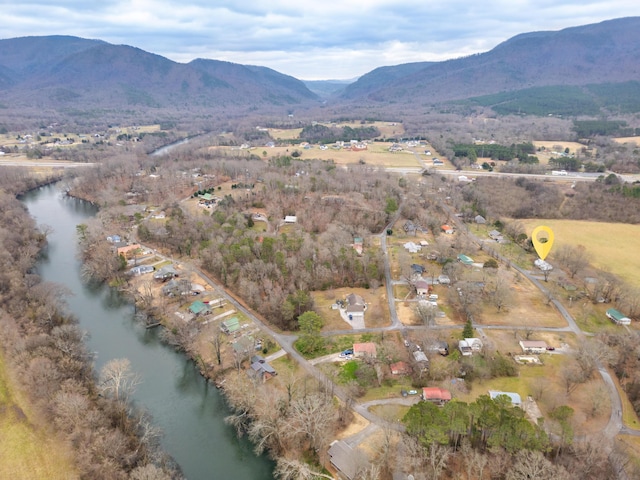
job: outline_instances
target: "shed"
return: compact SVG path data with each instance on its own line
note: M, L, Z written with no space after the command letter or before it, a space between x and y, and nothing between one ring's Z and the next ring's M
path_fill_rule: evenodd
M233 317L229 319L222 322L221 327L221 328L224 333L229 334L233 333L237 331L241 328L240 323L238 317Z
M442 405L452 399L451 391L437 387L424 387L422 393L422 400L429 401L438 405Z
M617 310L612 308L606 311L606 316L617 324L620 325L629 325L631 322L630 318L626 316Z
M545 341L531 340L521 340L519 343L524 353L529 354L538 354L546 352L547 348L547 344Z
M522 405L521 397L518 393L497 391L490 390L489 393L491 399L494 400L503 395L509 397L512 405L517 407L521 407Z
M446 234L452 234L454 233L454 229L450 226L446 224L445 224L441 226L441 230Z

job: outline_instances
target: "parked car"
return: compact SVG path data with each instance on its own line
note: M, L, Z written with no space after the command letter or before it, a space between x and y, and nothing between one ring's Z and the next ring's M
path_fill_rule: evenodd
M403 389L402 391L401 389L401 393L400 391L402 397L406 397L408 394L408 392L407 391Z
M408 393L410 395L415 395L419 392L416 390L409 390Z

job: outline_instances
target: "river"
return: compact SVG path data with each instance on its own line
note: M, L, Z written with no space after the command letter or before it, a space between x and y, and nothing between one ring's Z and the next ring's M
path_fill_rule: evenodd
M163 431L163 448L178 462L187 480L267 480L273 478L273 463L263 456L256 456L247 440L237 438L233 429L222 421L229 411L217 389L204 380L192 362L183 355L159 341L156 329L147 330L134 320L134 308L115 291L107 287L91 287L81 280L79 262L76 255L76 225L83 223L96 214L96 208L87 202L63 196L56 186L52 185L27 193L22 200L38 223L47 225L53 228L46 254L37 266L42 279L65 285L71 292L68 301L69 309L79 320L80 326L89 333L88 349L96 354L95 367L97 372L107 362L115 358L128 358L134 370L142 379L133 396L134 404L152 414L154 423Z

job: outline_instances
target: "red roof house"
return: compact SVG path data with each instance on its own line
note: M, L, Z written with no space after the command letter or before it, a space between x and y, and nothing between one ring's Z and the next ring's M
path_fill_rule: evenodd
M422 395L423 400L432 402L437 404L442 405L452 399L451 393L447 390L437 387L424 387Z
M411 368L409 364L403 361L399 361L390 365L390 369L392 374L395 375L407 375L411 373Z

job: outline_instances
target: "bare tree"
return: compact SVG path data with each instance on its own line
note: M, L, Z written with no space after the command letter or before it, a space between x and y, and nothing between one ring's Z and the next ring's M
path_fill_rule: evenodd
M124 358L119 359L114 359L110 361L101 369L98 387L101 394L115 399L119 401L128 401L130 395L135 391L135 387L139 384L141 380L138 374L132 372L129 359Z
M514 297L513 293L512 284L513 282L508 273L498 270L486 289L486 295L488 296L489 300L496 308L498 313L512 305Z
M588 254L587 256L586 249L582 246L566 245L562 245L558 250L555 256L561 264L565 266L569 272L572 279L580 272L589 265Z
M314 480L318 478L325 478L331 480L334 478L330 475L328 475L312 470L308 464L296 459L290 459L282 457L277 459L274 473L277 478L281 480Z
M221 331L216 331L213 338L210 342L212 345L217 362L217 363L222 368L222 351L223 335Z
M520 450L515 456L513 464L507 473L506 480L528 480L532 479L541 480L569 480L569 476L564 468L558 466L554 466L550 461L546 459L542 453L538 451L524 450Z

